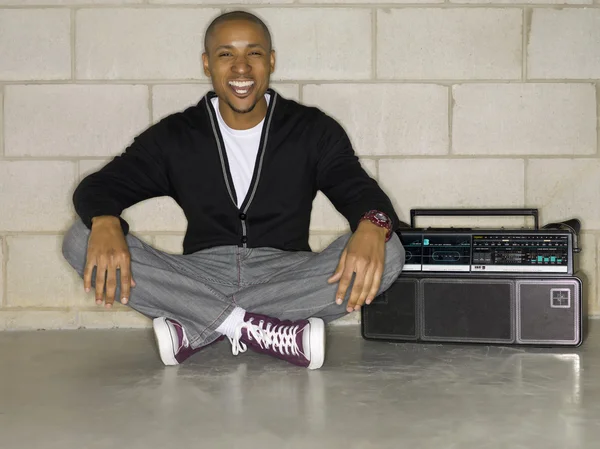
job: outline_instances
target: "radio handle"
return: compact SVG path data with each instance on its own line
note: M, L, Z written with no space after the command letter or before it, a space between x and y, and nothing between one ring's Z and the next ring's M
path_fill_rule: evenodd
M415 217L419 215L422 216L533 216L535 229L538 230L539 228L538 209L411 209L410 213L411 217L410 227L415 229Z

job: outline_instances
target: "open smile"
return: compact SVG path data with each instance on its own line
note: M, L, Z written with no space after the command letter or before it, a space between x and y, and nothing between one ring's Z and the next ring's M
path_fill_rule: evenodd
M251 80L234 80L227 82L237 97L243 98L249 95L254 88L255 82Z

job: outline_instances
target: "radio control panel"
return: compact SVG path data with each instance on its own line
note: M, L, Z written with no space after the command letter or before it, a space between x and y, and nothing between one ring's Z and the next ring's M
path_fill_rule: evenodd
M398 233L405 250L405 262L404 271L439 272L500 273L521 273L532 274L550 273L573 274L573 245L572 234L565 231L512 231L496 230L476 231L428 230L403 230Z

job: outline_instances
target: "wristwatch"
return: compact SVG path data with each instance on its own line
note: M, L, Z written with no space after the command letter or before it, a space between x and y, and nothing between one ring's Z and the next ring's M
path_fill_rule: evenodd
M374 224L380 227L387 229L386 242L391 238L392 234L392 222L390 218L384 213L380 211L376 210L370 210L361 217L359 223L364 220L368 220Z

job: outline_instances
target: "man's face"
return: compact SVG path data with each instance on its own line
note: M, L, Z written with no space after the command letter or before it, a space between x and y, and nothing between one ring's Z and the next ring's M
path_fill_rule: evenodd
M274 51L269 50L269 43L260 25L244 20L233 20L222 23L215 27L207 43L207 51L202 55L205 74L211 78L214 89L219 98L227 104L234 112L242 114L251 112L264 95L269 85L270 75L274 70L275 60Z

